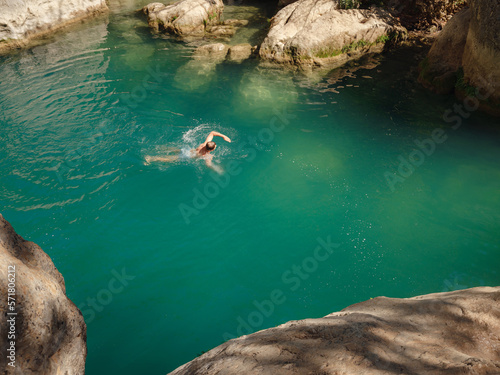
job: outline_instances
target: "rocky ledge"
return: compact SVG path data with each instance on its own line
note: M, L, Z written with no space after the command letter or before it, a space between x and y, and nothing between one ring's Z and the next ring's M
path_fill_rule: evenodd
M0 215L0 297L0 309L2 317L0 328L2 335L0 342L0 368L3 374L29 374L45 375L64 374L69 375L84 374L87 350L86 345L86 326L82 315L78 308L67 298L63 276L58 271L48 255L36 244L26 241L16 233L10 224Z
M429 375L460 374L491 375L500 373L500 287L480 287L460 291L432 294L406 299L379 297L353 305L339 312L320 318L289 322L280 326L231 340L173 371L170 375L209 375L250 374L254 375L331 374L339 375L356 374L425 374Z
M51 32L66 25L103 12L108 10L105 0L72 0L68 1L52 0L12 0L0 2L0 53L29 45L32 38Z

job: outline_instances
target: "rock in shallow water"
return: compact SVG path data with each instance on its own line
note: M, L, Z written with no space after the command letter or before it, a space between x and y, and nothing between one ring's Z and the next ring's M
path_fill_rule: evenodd
M167 5L160 3L153 3L149 4L143 8L143 12L148 16L148 23L150 27L157 31L161 31L181 36L204 36L206 26L218 24L224 7L222 0L182 0L175 3Z
M229 341L173 371L170 375L209 375L250 374L254 375L331 374L339 375L356 374L425 374L429 375L462 374L500 374L500 288L479 287L460 291L425 295L407 299L379 297L353 305L337 313L330 314L323 318L288 322L282 325Z
M25 45L30 37L63 26L68 23L72 22L90 15L99 13L108 9L105 0L68 0L64 1L56 0L42 0L38 1L32 0L15 1L1 1L0 4L0 51L9 49L11 45L16 46L21 46Z
M272 20L269 32L260 48L260 56L264 59L280 63L289 63L301 65L322 65L327 58L334 64L336 59L343 62L355 55L375 51L380 52L384 44L391 39L393 42L406 37L406 30L400 26L395 18L386 11L377 8L367 9L353 9L345 10L339 9L339 2L330 0L299 0L280 10Z
M2 335L0 342L0 368L6 370L5 374L44 374L48 375L61 374L84 374L87 350L86 345L86 326L82 315L78 308L67 298L63 276L58 271L48 255L36 244L26 241L16 233L10 224L0 214L0 284L0 308L2 319L0 324ZM15 368L7 364L12 360L5 355L11 345L14 340L15 354ZM10 282L15 285L14 304L8 305L8 291L7 286ZM16 337L7 339L7 332L13 333ZM12 324L7 319L11 317L15 317ZM18 315L6 315L14 312Z

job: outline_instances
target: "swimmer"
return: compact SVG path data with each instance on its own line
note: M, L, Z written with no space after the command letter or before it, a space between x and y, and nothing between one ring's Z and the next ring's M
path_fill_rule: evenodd
M212 163L213 154L209 154L215 150L217 146L215 142L212 141L214 136L218 136L222 138L227 142L231 143L230 138L220 133L215 131L211 131L207 137L204 143L200 144L196 149L192 149L189 151L190 157L195 158L203 158L207 166L213 169L217 169ZM161 157L155 157L147 156L145 159L147 164L154 161L167 162L174 162L179 160L182 150L173 148L168 150L168 153L174 153L174 155L168 155Z

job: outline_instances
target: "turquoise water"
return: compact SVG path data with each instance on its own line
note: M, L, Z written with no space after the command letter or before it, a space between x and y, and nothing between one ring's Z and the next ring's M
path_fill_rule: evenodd
M499 285L500 139L498 120L472 110L457 118L448 113L459 101L429 93L415 83L419 51L399 51L365 62L371 69L351 65L349 75L337 82L338 70L320 79L259 68L254 60L243 64L199 65L189 60L193 47L151 35L143 20L131 12L142 4L113 5L111 16L75 27L34 48L0 58L0 211L24 237L39 244L50 256L65 278L68 295L83 312L88 328L87 374L164 374L235 335L270 327L296 318L319 317L377 295L403 297L483 285ZM161 155L170 147L184 148L200 144L211 129L230 136L232 144L219 140L215 153L222 175L209 171L200 160L144 164L145 157ZM418 142L426 153L414 153ZM409 158L415 165L408 171Z

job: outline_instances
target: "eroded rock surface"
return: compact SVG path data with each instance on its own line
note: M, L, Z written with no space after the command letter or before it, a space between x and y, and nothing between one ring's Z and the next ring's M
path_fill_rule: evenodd
M406 299L379 297L353 305L341 311L321 318L295 321L232 340L225 343L173 371L170 375L209 375L250 374L254 375L331 374L339 375L364 374L423 374L430 375L461 374L489 375L500 374L500 288L480 287L460 291L432 294Z
M459 12L449 21L436 40L431 48L425 61L423 67L419 80L425 86L432 89L438 93L445 94L453 92L457 78L457 73L462 64L462 58L466 41L471 15L470 9L466 8Z
M500 116L500 2L497 0L470 0L470 7L472 13L462 60L464 75L464 84L470 86L484 89L484 95L488 97L484 100L485 108L491 112Z
M148 23L150 27L157 31L170 33L181 37L190 36L204 36L206 27L218 24L224 7L222 0L183 0L167 5L160 3L150 3L142 9L148 18Z
M26 241L16 233L10 224L0 214L0 284L0 310L2 318L0 325L2 336L0 343L0 370L6 374L46 375L63 374L84 374L87 350L86 345L86 326L82 315L78 308L67 298L63 276L59 273L49 256L36 244ZM9 282L15 284L14 305L8 305ZM15 341L15 367L10 366L11 360L6 354L10 355L11 341ZM7 332L15 334L13 339L8 339ZM14 324L8 321L11 317L15 317ZM7 313L17 313L17 315L7 315Z
M20 46L27 39L35 35L55 29L66 24L91 15L100 13L108 9L105 0L65 0L64 2L59 0L43 0L39 1L31 0L10 0L0 2L0 40L4 45L0 45L0 51L7 49L8 45Z
M406 31L389 12L379 8L365 9L339 9L339 0L299 0L281 9L272 20L269 32L260 48L260 56L264 59L280 63L288 63L300 65L315 65L332 64L339 65L348 60L370 52L380 52L383 48L384 44L390 41L394 43L406 37Z
M429 88L439 93L455 92L460 98L468 96L473 103L470 107L477 110L477 106L493 114L500 115L500 3L496 0L470 0L470 9L465 9L458 13L450 20L434 43L426 59L422 62L419 81Z

